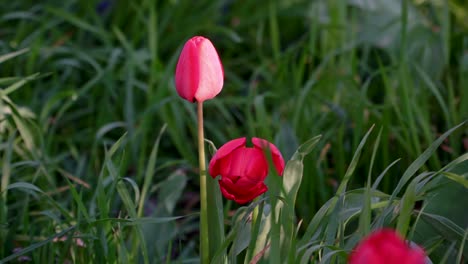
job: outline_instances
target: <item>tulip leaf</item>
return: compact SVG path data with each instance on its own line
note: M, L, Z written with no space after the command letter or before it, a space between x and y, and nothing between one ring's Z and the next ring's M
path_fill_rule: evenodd
M445 217L438 215L422 212L421 215L421 219L435 227L437 231L447 239L450 240L463 241L464 236L465 236L463 228L459 226L453 222L449 219Z
M307 141L301 145L291 159L286 165L283 175L283 190L285 194L285 201L287 205L285 209L282 210L282 223L284 226L287 237L283 242L286 248L285 251L289 254L289 258L292 259L295 253L293 249L294 239L295 234L294 229L295 223L294 210L297 196L303 175L303 158L312 151L319 141L322 135L319 135ZM278 203L276 209L278 212L285 203Z
M225 239L224 228L224 214L223 205L220 188L218 184L216 179L211 178L208 174L204 176L207 177L207 207L211 209L208 210L208 214L209 236L209 253L210 259L215 255Z
M317 145L321 137L321 134L309 140L300 146L292 158L286 165L283 175L283 184L284 190L286 194L286 201L292 206L294 206L299 188L302 179L303 173L303 160L304 156L311 152L313 148Z
M292 206L295 204L296 197L300 186L303 174L303 168L304 166L302 160L295 160L293 159L288 162L285 168L283 176L283 184L287 202Z
M258 206L265 203L266 198L260 198L262 199L257 199L253 202L247 207L242 207L237 210L235 215L232 218L232 226L229 232L224 240L219 245L217 250L211 259L211 263L215 264L220 263L226 263L226 251L232 243L240 243L236 241L240 235L239 236L240 229L245 228L249 223L249 217L255 209ZM237 256L233 251L239 251L240 246L232 246L230 249L230 256L231 260L235 260ZM262 244L258 242L266 239L262 239L262 234L261 234L256 237L256 244ZM261 217L259 212L259 221ZM266 223L263 220L261 224ZM235 247L238 250L234 250Z
M460 248L459 255L463 255L464 258L468 257L468 247L462 247L466 241L466 230L456 224L449 219L445 217L438 215L421 212L421 219L433 227L439 235L443 236L446 239L455 243L457 242L460 243ZM453 251L449 250L447 251Z
M212 156L213 155L216 153L217 149L214 143L211 141L207 139L205 139L205 141L208 145L209 146L208 150L209 148L209 152Z
M468 180L464 177L460 175L454 173L448 172L442 172L442 176L443 175L449 179L458 183L462 185L466 188L468 188Z
M188 179L188 177L181 170L176 170L163 181L157 184L157 189L155 190L148 191L149 194L154 193L158 194L156 200L147 200L143 205L143 214L153 216L147 221L142 221L141 227L145 236L145 241L146 245L151 245L152 250L149 253L149 258L152 259L157 256L165 255L173 242L173 241L177 239L177 235L180 231L179 226L173 221L165 221L159 222L156 220L153 224L151 220L154 216L158 219L170 219L174 214L174 210L178 201L184 192ZM154 236L154 234L158 234L158 236Z
M299 243L299 245L304 245L309 241L311 240L315 233L320 231L320 225L323 221L328 219L328 212L336 202L337 196L333 197L329 200L317 211L312 219L309 223L307 227L306 231ZM300 248L297 250L300 251Z
M294 155L293 154L292 160L294 159L298 160L298 159L302 160L304 157L306 155L310 153L319 141L321 138L321 134L310 139L301 145L299 147Z
M248 247L251 239L251 225L247 223L242 223L243 226L238 231L231 250L234 255L235 256L239 255L242 251Z
M397 225L397 229L401 235L406 237L406 233L409 226L410 221L414 205L416 201L416 195L417 187L418 183L422 181L426 177L430 176L433 173L427 173L427 172L418 176L410 183L405 192L400 203L400 207L401 207L398 219Z

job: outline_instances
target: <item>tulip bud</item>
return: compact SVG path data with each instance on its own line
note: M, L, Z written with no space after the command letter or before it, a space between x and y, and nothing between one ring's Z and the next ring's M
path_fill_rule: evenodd
M408 245L394 230L388 229L383 229L373 233L358 244L349 257L348 264L370 264L374 263L389 264L422 264L426 263L426 257L424 251L417 246L413 248Z
M267 191L268 187L263 183L268 174L269 166L269 157L265 156L265 151L270 151L273 164L278 174L282 175L285 164L283 157L275 145L265 140L258 138L252 138L253 147L246 147L246 137L232 140L220 147L211 160L209 166L209 173L214 178L219 175L221 175L219 183L222 194L228 199L233 200L240 204L246 203L252 200Z
M199 36L195 36L188 40L184 46L181 53L176 67L175 78L175 84L178 94L183 98L191 102L197 101L202 102L206 100L214 98L222 90L224 75L223 68L219 57L215 48L209 39Z

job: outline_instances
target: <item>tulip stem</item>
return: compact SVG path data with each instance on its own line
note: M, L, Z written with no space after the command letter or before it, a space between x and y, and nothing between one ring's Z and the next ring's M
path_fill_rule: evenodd
M197 102L198 132L198 139L199 161L200 187L200 259L202 264L209 263L209 243L208 236L209 238L208 229L207 187L206 163L205 158L204 140L203 117L203 102Z

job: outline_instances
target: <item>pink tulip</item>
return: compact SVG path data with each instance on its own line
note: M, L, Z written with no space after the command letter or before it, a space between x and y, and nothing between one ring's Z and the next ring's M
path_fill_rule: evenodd
M426 257L424 251L418 247L411 248L394 230L388 229L381 229L371 234L366 238L360 242L350 255L348 263L351 264L372 264L376 263L383 264L424 264Z
M246 137L230 140L218 150L210 161L209 168L210 175L214 178L219 175L221 175L219 183L222 194L228 199L233 200L240 204L246 203L252 200L267 191L268 187L263 183L268 174L269 167L268 156L265 156L265 151L270 151L273 164L278 174L282 175L285 164L283 157L275 145L263 139L257 138L252 138L253 147L246 147Z
M209 39L199 36L195 36L188 40L184 46L179 58L176 68L175 79L176 90L181 97L191 102L197 101L200 102L213 98L222 91L224 75L222 64L215 48Z

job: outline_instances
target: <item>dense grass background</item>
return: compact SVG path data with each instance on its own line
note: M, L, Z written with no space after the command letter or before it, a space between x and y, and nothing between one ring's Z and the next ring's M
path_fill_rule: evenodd
M130 1L21 1L4 2L0 8L0 81L2 99L0 103L1 210L0 221L0 260L18 252L36 263L75 261L81 263L130 262L149 257L153 263L169 260L198 261L198 195L195 106L180 99L175 92L173 77L175 66L182 44L193 35L203 35L211 39L218 50L225 69L225 85L221 95L205 104L205 136L217 146L238 136L258 136L274 142L288 160L302 143L317 135L323 135L315 149L304 158L304 174L296 203L297 218L308 224L317 212L337 191L363 137L374 123L375 127L363 148L348 187L352 190L364 187L369 175L373 182L393 161L400 160L387 171L377 189L391 195L407 169L439 136L468 119L468 6L463 0L433 1L362 0L298 1ZM422 171L440 171L444 167L451 175L439 175L424 187L419 186L414 211L422 210L443 217L411 222L411 238L431 250L434 263L457 258L463 250L468 221L466 180L468 169L466 153L468 148L467 126L463 125L449 136L424 164L418 164ZM234 223L229 221L237 206L227 201L224 207L228 228ZM79 247L72 234L86 243L86 247ZM54 242L65 232L69 239ZM299 233L307 233L305 223Z

